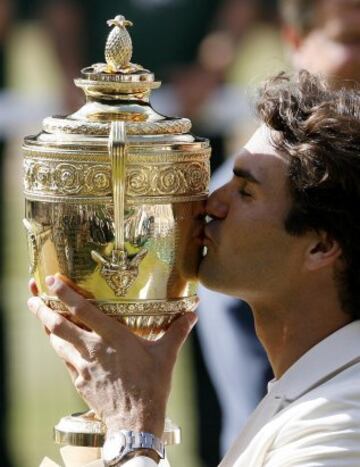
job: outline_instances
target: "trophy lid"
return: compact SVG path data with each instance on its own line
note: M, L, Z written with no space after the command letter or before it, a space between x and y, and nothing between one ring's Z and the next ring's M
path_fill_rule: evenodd
M105 47L105 57L106 63L98 63L83 69L81 78L75 79L75 85L79 87L85 92L86 102L79 110L68 116L56 116L48 117L43 120L43 132L35 137L29 137L25 139L25 146L64 146L76 149L89 144L97 146L106 144L104 139L108 138L112 120L126 121L126 132L129 137L129 143L154 143L158 142L174 144L191 143L203 146L208 146L207 141L196 138L189 133L191 126L191 121L186 118L170 118L162 115L154 110L149 103L150 94L152 90L160 87L161 82L155 80L154 74L141 66L131 62L133 48L131 38L127 29L132 23L119 15L106 23L112 28L108 36Z

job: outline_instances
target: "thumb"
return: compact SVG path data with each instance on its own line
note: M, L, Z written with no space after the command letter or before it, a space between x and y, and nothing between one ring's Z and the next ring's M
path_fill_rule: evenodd
M168 358L170 356L176 357L198 319L195 313L191 312L186 312L184 315L175 320L165 334L158 343L161 348L161 353Z

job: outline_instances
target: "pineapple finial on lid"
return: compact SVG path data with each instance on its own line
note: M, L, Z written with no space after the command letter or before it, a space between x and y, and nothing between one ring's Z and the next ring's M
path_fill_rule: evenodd
M125 19L121 14L112 19L107 21L108 26L113 27L107 39L105 49L105 58L108 66L109 72L116 73L129 67L133 50L131 38L126 28L129 26L134 26L132 22Z

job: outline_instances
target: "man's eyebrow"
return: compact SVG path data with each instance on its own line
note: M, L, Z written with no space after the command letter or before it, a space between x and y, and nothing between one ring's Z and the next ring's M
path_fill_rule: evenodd
M233 174L237 177L243 178L253 183L260 184L259 180L257 180L251 172L245 169L238 167L234 167L233 170Z

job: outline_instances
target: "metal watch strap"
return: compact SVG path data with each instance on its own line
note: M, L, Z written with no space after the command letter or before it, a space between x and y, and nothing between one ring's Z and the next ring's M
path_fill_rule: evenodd
M103 449L103 459L106 466L116 466L120 461L125 460L129 454L142 449L150 449L157 453L161 460L165 458L165 448L164 444L161 440L151 433L145 432L137 432L126 430L120 430L112 434L105 442ZM107 449L111 443L114 449L118 450L118 454L113 457L107 458ZM115 441L117 448L113 445Z
M162 460L165 456L165 447L162 441L154 435L150 433L144 432L135 432L129 431L131 432L127 432L131 438L131 443L129 447L131 446L132 450L141 449L151 449L155 451L160 457Z

